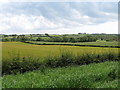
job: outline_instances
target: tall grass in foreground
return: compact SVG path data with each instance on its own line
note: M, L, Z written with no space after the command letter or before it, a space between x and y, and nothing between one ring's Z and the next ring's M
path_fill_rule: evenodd
M107 62L95 64L96 63L92 64L79 66L72 66L65 68L64 67L60 68L53 68L55 69L46 68L46 71L45 69L44 73L39 70L34 71L32 72L28 72L23 74L11 75L7 75L3 76L2 82L3 88L118 88L118 81L120 78L119 74L118 73L118 62L108 61Z
M2 73L3 75L8 74L12 74L23 73L29 71L37 70L38 69L42 71L44 71L44 68L47 67L55 68L58 67L64 67L74 65L83 65L93 63L97 63L107 61L118 61L120 56L117 54L112 52L98 53L100 54L96 53L89 53L79 54L79 53L76 55L69 51L60 50L59 56L58 54L57 56L55 55L49 56L45 58L43 59L45 60L40 60L40 58L26 57L20 57L20 55L19 54L13 57L9 58L9 60L3 60L2 63L3 67L2 65ZM44 62L41 62L42 61Z

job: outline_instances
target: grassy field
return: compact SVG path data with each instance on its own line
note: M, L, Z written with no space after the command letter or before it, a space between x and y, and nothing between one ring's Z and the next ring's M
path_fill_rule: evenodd
M2 76L3 83L2 81L3 87L4 88L117 88L118 86L118 48L114 48L96 47L69 46L63 45L37 45L19 42L0 42L0 47L2 47L2 64L3 62L2 70L3 78ZM100 63L103 62L105 63Z
M20 72L22 73L28 71L32 71L41 68L41 64L42 65L49 67L63 67L71 65L78 65L89 64L95 62L97 63L100 62L111 60L115 61L118 60L118 48L110 48L92 47L82 47L74 46L56 45L40 45L28 44L20 42L3 42L2 45L2 61L3 65L2 70L4 74L8 74Z
M80 42L76 43L64 42L42 42L34 41L30 41L28 42L39 44L71 44L75 45L73 44L80 45L90 45L103 46L119 46L119 42L115 41L109 42L105 41L101 41L91 42Z
M17 55L18 54L20 54L20 56L29 56L38 57L40 58L45 57L49 55L53 55L51 56L57 55L59 54L61 50L67 51L69 52L73 52L75 54L91 53L102 53L109 52L118 53L118 48L109 48L93 47L85 47L71 46L55 45L35 45L29 44L18 42L3 42L2 45L2 51L3 57L2 55L3 60L6 59L8 59Z
M109 61L107 62L96 64L92 64L80 66L73 66L65 68L57 68L53 69L47 68L42 72L38 70L37 71L29 72L23 74L11 75L6 75L2 77L3 83L2 81L3 88L118 88L118 79L120 79L119 75L118 74L118 62Z

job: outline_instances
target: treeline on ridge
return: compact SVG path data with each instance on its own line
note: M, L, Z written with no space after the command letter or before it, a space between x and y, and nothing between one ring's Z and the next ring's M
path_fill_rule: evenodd
M94 42L98 40L113 41L118 41L118 35L116 34L70 34L58 35L50 34L50 35L46 33L44 34L35 34L21 35L14 34L10 35L2 35L1 41L5 42L8 41L19 41L23 42L28 41L37 41L52 42L73 42L71 43L78 42Z

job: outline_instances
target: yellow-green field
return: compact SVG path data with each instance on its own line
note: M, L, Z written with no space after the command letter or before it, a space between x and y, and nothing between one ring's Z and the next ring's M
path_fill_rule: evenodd
M104 53L102 52L106 53L109 52L118 53L118 48L111 48L95 47L88 47L72 46L56 45L36 45L28 44L20 42L2 42L2 56L3 60L5 59L9 59L10 57L20 54L21 57L26 56L41 57L39 58L44 57L50 55L55 55L59 54L61 50L70 51L76 54L79 53L79 54L86 53Z
M2 84L3 88L117 88L118 86L119 75L118 74L118 63L119 59L118 54L118 48L98 47L88 47L76 46L56 45L38 45L19 42L0 42L0 49L2 52L2 78L0 78L1 81L2 79ZM51 56L56 56L54 57Z

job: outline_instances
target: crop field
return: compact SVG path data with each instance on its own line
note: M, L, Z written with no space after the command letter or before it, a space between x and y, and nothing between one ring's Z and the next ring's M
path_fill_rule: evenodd
M118 77L119 79L118 72L118 60L119 62L118 55L118 48L92 47L75 46L57 45L36 45L27 43L19 42L0 42L0 47L2 47L2 74L3 74L2 78L2 82L3 88L117 88L118 86Z
M8 59L17 55L18 54L20 54L20 56L29 56L38 57L40 58L45 57L49 55L55 55L59 54L61 50L73 52L75 54L91 53L105 53L109 52L118 53L118 48L109 48L93 47L87 47L71 46L55 45L34 45L18 42L3 42L2 45L2 51L3 57L2 55L3 60L6 59Z

